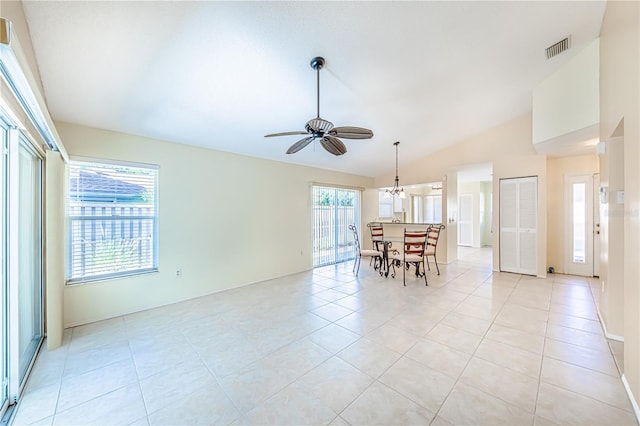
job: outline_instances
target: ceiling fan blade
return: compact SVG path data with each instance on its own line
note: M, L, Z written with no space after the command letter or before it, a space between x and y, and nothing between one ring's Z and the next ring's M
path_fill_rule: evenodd
M342 126L340 127L335 127L328 132L332 136L350 139L369 139L373 137L373 131L365 128L350 126Z
M345 154L347 152L347 148L341 140L335 137L331 136L324 136L321 140L321 144L326 150L332 154L337 156Z
M310 137L304 138L300 140L294 144L287 150L286 154L292 154L296 153L304 148L315 139L313 138L315 137L311 136Z
M285 132L270 134L265 135L264 137L274 137L279 136L298 135L305 135L309 133L305 131L292 131L290 132Z

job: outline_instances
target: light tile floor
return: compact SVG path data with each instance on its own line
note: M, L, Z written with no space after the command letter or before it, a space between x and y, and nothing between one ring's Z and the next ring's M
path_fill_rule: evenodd
M545 279L490 271L491 250L460 251L461 259L428 274L429 286L409 274L406 288L399 279L384 279L364 263L357 278L351 272L352 263L325 267L155 309L69 329L65 332L64 347L51 351L41 351L14 420L14 424L72 425L77 424L159 425L216 424L329 424L334 425L425 424L545 425L550 424L637 425L610 349L598 323L592 290L598 284L579 277L552 275Z

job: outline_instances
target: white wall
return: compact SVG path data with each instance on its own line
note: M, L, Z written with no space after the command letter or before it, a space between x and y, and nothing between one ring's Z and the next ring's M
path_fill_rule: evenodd
M312 269L311 246L311 181L372 188L372 180L368 178L272 161L264 160L63 123L57 123L57 128L70 155L155 164L159 165L159 273L150 274L64 287L64 324L68 326L95 321L302 271ZM364 198L363 217L370 217L371 199L367 191ZM182 268L182 278L175 277L176 268Z
M54 349L62 343L64 326L63 318L64 314L64 308L63 292L65 277L65 247L64 242L65 216L64 212L65 180L65 165L59 152L48 151L46 156L45 163L45 286L45 300L46 304L45 315L47 338L47 345L49 349Z
M442 247L442 251L447 254L445 262L449 263L457 260L457 253L458 231L457 227L458 207L458 193L457 172L453 171L447 174L443 184L443 223L446 227L443 232L439 237L439 245L445 243L444 247Z
M549 76L534 88L532 95L533 143L537 144L599 124L599 40L596 39L558 70ZM598 137L596 128L592 137Z
M605 242L606 255L602 257L600 274L601 288L604 290L600 296L599 313L605 327L608 337L620 339L624 338L624 310L619 308L624 304L625 295L624 291L625 267L625 222L624 217L625 206L616 201L616 192L624 190L625 183L624 176L625 166L624 162L625 152L624 138L618 137L607 140L605 154L600 157L603 173L601 173L601 186L607 189L607 201L601 205L601 239Z
M635 403L636 415L640 418L640 266L638 258L640 251L640 120L640 70L640 2L608 1L600 36L600 136L603 141L621 140L624 145L624 158L607 164L607 159L601 157L601 179L603 168L613 169L622 167L624 171L624 183L625 199L622 216L615 219L623 223L624 233L622 247L619 241L609 241L608 259L622 258L623 282L609 282L600 300L600 307L613 312L622 312L624 344L624 379ZM625 296L620 299L620 292Z

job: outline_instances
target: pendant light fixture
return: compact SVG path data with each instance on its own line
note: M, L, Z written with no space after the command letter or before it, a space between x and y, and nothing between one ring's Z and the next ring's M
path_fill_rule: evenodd
M400 142L398 141L393 144L395 146L396 154L396 171L394 184L393 188L385 190L384 198L389 198L392 196L399 196L399 198L403 199L407 198L403 188L399 187L398 166L398 146Z

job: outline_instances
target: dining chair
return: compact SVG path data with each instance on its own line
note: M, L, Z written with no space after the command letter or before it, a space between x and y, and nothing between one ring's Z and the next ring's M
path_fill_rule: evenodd
M432 256L434 260L438 275L440 275L440 273L436 257L437 255L436 251L437 245L441 231L446 227L441 224L437 225L431 225L428 229L427 242L427 246L424 254L427 263L427 267L430 271L430 267L428 257Z
M362 249L359 240L358 233L357 229L355 225L348 225L349 229L353 232L354 242L357 251L353 269L354 274L358 275L360 265L362 257L367 257L371 259L375 262L375 270L382 264L382 260L383 254L381 251L377 250Z
M401 253L394 254L392 263L393 267L392 277L395 277L396 273L395 266L402 266L403 272L403 283L406 287L406 272L412 264L416 268L415 275L418 277L424 277L425 281L425 285L428 285L424 263L425 258L424 256L428 230L408 230L405 228L404 232L403 245L404 251ZM420 264L422 264L422 273L420 270Z
M371 235L372 247L377 250L380 250L379 244L384 240L384 229L382 223L370 223L366 226L368 226Z

